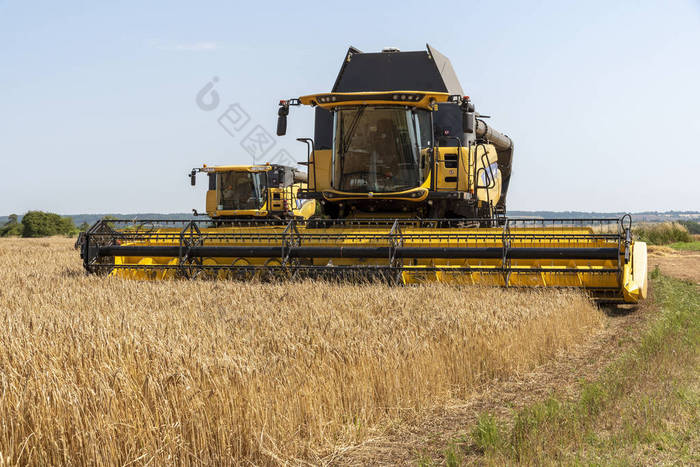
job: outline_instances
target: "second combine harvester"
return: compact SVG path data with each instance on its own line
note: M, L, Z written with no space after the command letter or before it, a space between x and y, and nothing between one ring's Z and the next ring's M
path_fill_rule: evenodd
M179 227L144 230L117 230L100 221L87 232L81 247L86 270L139 278L186 276L223 277L370 277L406 283L434 281L521 287L584 287L597 300L632 303L646 297L646 244L632 240L629 216L619 219L515 219L506 217L506 197L511 174L513 143L510 138L487 125L463 91L449 60L429 45L426 51L402 52L390 48L378 53L365 53L349 48L332 91L280 101L277 134L285 135L290 106L309 105L315 109L315 137L299 139L307 144L308 186L295 194L301 199L315 200L321 207L312 219L240 221L209 228L196 221L183 221Z

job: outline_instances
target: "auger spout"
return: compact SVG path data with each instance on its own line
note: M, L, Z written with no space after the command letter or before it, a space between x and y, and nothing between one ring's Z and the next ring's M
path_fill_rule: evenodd
M485 139L494 145L498 151L503 151L513 149L513 142L508 136L492 128L481 119L477 118L476 121L476 137Z

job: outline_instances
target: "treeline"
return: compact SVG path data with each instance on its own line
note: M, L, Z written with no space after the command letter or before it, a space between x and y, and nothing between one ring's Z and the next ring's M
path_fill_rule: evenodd
M75 236L79 231L84 231L90 226L86 223L82 223L80 226L76 226L70 217L63 217L57 214L40 211L28 211L19 222L19 216L15 214L10 215L7 222L0 229L0 237L14 236L29 237L42 237L59 235L70 236Z
M699 235L700 233L700 223L695 221L693 221L687 220L689 221L682 220L677 222L682 225L687 229L689 233L695 235Z

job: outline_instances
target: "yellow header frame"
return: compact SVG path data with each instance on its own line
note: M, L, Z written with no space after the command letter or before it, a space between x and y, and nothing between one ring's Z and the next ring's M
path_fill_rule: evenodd
M328 93L322 93L303 96L299 98L300 104L307 105L318 106L325 109L332 109L336 107L364 105L387 105L408 106L422 108L429 110L433 110L434 104L439 103L448 102L450 97L449 93L400 90L399 91L377 92Z

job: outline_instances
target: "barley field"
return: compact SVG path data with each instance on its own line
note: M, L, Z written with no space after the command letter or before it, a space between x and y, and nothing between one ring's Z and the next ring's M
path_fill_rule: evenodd
M108 464L255 463L327 463L346 448L398 425L410 424L437 407L469 396L484 383L525 371L580 343L592 330L604 324L604 315L581 293L565 291L523 291L440 285L397 287L382 285L338 285L310 282L269 284L192 281L150 283L84 275L72 238L0 240L0 464Z

